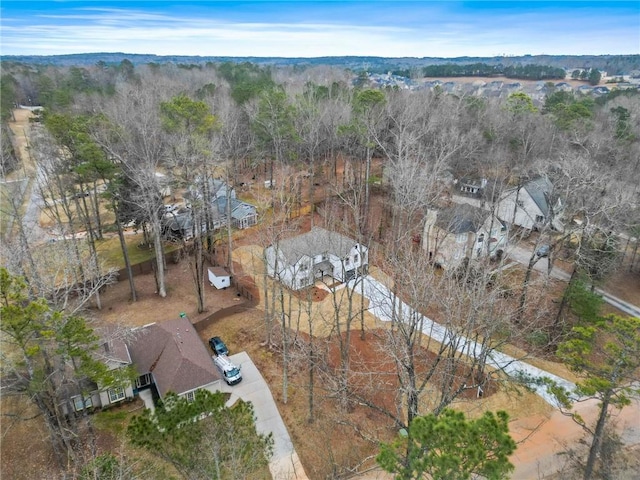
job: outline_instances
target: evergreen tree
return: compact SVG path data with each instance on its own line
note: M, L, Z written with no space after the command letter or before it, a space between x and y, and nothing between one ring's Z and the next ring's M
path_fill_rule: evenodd
M467 420L463 413L446 408L438 417L432 414L415 418L409 427L409 431L398 437L392 444L382 444L380 452L376 459L380 466L387 472L396 474L396 480L406 480L422 478L426 475L433 479L466 480L478 475L491 480L505 479L514 468L507 458L516 450L516 445L508 432L508 415L501 411L496 414L487 412L477 420Z
M230 408L225 407L225 395L220 392L212 393L205 390L197 390L192 402L173 393L167 394L163 400L159 401L155 411L145 410L143 414L133 418L126 432L134 445L143 447L172 464L185 478L198 479L242 479L265 466L272 452L273 444L272 434L260 436L255 429L255 420L251 403L242 402Z

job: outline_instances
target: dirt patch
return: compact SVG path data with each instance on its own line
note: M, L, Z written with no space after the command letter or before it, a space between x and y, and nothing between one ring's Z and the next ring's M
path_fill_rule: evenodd
M300 300L304 301L321 302L329 295L329 290L319 288L314 286L308 288L300 290L295 291L291 291L291 294Z
M13 109L14 121L9 121L9 126L13 134L13 139L14 147L19 158L22 162L21 167L7 176L6 180L13 180L23 178L29 178L35 175L35 165L28 149L28 139L30 135L29 131L31 127L29 120L33 115L32 111L25 109Z
M341 362L340 345L349 346L349 381L354 395L363 399L368 403L389 411L395 411L400 407L398 367L393 356L388 354L389 331L385 329L374 329L363 332L355 330L341 335L341 341L331 341L328 350L328 366L338 375ZM458 362L447 363L444 359L432 373L429 388L439 392L445 381L453 380L450 385L454 391L467 383L471 384L478 380L483 385L480 390L476 387L465 388L457 400L474 400L478 398L487 398L497 392L497 384L489 378L475 379L472 371ZM423 379L432 366L436 364L436 354L423 347L417 347L415 352L416 358L416 376Z
M100 322L130 326L139 326L176 317L181 313L186 313L193 323L203 320L217 310L237 305L244 300L234 288L219 290L205 282L205 312L198 313L191 270L187 261L182 261L178 263L169 263L166 272L167 295L163 298L157 294L155 278L152 274L134 276L137 299L135 303L131 301L130 287L126 279L107 287L102 295L102 310L92 309L92 316L99 318Z
M626 268L615 273L612 277L608 279L606 285L602 288L607 292L625 301L638 306L640 303L640 272L631 272Z
M0 398L0 407L4 418L0 423L2 439L2 453L0 457L0 471L3 478L9 478L18 480L41 479L49 479L48 466L55 465L55 460L48 441L49 437L44 424L36 409L27 403L28 399L21 397L8 397L4 395ZM30 420L23 420L12 415L17 414Z

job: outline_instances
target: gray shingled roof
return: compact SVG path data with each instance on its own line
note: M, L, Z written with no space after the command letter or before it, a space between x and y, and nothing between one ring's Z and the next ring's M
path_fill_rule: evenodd
M238 220L250 215L254 214L256 210L254 206L240 201L236 199L232 198L230 202L231 215L233 219L237 219ZM219 197L216 201L219 213L222 215L226 215L227 201L227 197Z
M153 373L158 391L162 398L169 390L179 394L207 385L221 378L206 347L200 339L193 326L187 318L179 318L165 322L152 324L141 328L130 346L131 356L139 374Z
M93 353L94 357L107 364L111 364L111 368L117 368L118 365L128 365L133 363L124 337L125 333L124 331L112 326L105 326L95 329L101 338L99 347Z
M524 187L538 207L545 217L548 217L550 210L549 200L553 189L553 185L547 177L540 177L526 183Z
M345 257L357 243L355 240L338 233L315 227L310 231L301 235L286 239L280 241L278 246L287 260L288 264L293 265L304 255L310 256L327 253L331 253L341 258Z
M490 213L485 210L466 204L458 204L451 207L438 211L436 221L436 225L440 228L454 234L458 234L472 232L477 232Z

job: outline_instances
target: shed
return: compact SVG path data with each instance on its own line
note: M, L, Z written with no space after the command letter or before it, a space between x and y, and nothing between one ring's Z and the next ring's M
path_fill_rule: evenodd
M209 283L214 286L218 289L222 289L226 288L230 286L230 275L224 268L220 267L213 267L208 269L208 275Z

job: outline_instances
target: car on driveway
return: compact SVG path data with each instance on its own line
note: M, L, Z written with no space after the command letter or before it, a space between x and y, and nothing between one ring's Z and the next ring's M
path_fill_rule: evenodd
M548 244L544 244L539 247L536 251L536 255L539 257L548 257L550 252L550 247Z
M242 376L240 371L240 367L234 365L226 355L220 355L214 358L214 363L220 372L223 376L225 381L228 385L234 385L238 383L242 380Z
M223 355L228 355L229 351L226 345L223 341L219 336L214 336L209 339L209 344L212 350L216 356Z

